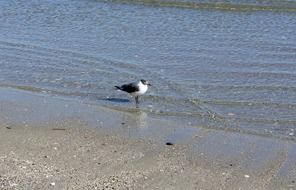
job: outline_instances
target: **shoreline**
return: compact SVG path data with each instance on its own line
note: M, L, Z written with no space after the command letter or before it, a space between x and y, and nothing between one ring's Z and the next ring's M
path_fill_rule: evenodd
M0 88L0 174L0 189L113 189L185 189L292 189L296 187L296 143L277 139L196 127L189 130L169 121L152 118L142 113L126 113L96 106L59 98L43 96L12 89ZM170 142L174 145L165 145Z

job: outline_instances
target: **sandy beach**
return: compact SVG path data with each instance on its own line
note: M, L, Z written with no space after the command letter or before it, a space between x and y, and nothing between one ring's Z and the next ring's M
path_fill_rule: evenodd
M1 113L0 122L0 189L295 189L296 156L296 147L294 142L265 137L201 128L197 127L196 131L185 135L181 133L182 129L166 130L160 127L169 122L159 121L146 118L146 124L144 128L139 128L142 122L133 121L134 114L126 114L73 101L54 97L38 95L21 91L2 88L0 98ZM150 132L156 129L150 126L159 127L159 132ZM89 113L97 115L95 122L94 115Z

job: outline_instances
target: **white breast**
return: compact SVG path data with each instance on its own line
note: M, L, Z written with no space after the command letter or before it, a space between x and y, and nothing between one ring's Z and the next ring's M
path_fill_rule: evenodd
M139 87L139 91L131 94L134 96L136 96L141 95L145 93L146 93L146 92L148 89L148 85L145 85L140 82L138 83Z

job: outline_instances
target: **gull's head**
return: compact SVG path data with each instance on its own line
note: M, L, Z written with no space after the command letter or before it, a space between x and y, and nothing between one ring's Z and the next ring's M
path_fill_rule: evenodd
M147 81L143 79L141 79L140 82L141 83L146 86L149 85L147 86L151 86L151 84Z

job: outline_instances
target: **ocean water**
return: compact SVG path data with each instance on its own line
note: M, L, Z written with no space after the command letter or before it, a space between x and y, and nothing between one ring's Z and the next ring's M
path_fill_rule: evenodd
M138 109L155 117L166 117L188 125L239 131L261 135L266 135L296 140L296 1L263 0L227 0L176 1L122 0L107 1L91 0L43 0L11 1L0 0L0 87L10 87L40 93L80 99L114 109L128 112L135 109L135 103L128 95L114 90L113 86L142 79L148 80L152 85L147 94L140 98L141 103Z

